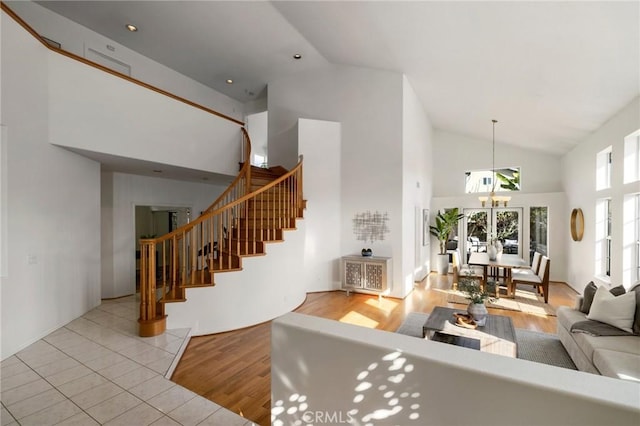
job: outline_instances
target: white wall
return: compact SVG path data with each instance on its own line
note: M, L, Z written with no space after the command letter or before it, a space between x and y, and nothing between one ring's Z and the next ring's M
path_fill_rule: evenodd
M443 131L434 131L434 174L433 193L435 197L444 197L465 194L465 172L476 170L492 170L492 156L491 123L487 120L487 139L483 140ZM495 167L499 168L516 166L521 168L521 188L520 193L537 193L558 192L562 191L561 156L550 154L506 144L496 142L495 149ZM496 135L499 135L499 122L496 126Z
M3 234L8 252L8 273L2 277L1 289L2 293L2 359L7 357L100 304L100 164L50 144L48 50L35 40L3 13L2 20L1 124L6 127L7 185L3 200L6 204L7 235Z
M403 79L401 74L385 71L343 66L330 66L296 74L281 80L269 83L269 152L270 164L291 167L297 160L297 127L298 117L339 122L342 126L341 170L341 255L359 253L363 247L370 246L375 255L393 257L393 285L391 296L401 297L405 295L403 286L402 191L403 144L402 137L402 95ZM354 215L367 211L388 212L390 233L385 236L385 240L371 244L356 240L352 227L352 222Z
M624 137L640 129L640 97L636 97L633 101L614 116L600 128L579 144L562 158L563 183L568 200L566 216L566 226L569 226L569 214L574 207L583 209L585 226L583 239L579 242L574 242L567 231L565 238L568 249L568 278L571 285L581 293L590 280L595 280L596 284L605 284L609 286L616 286L622 284L622 241L623 223L622 206L624 194L636 193L640 191L640 183L636 182L625 185L623 181L623 167ZM607 281L595 278L595 207L597 199L610 197L612 201L612 247L611 280ZM606 190L596 191L595 171L597 153L612 145L612 187Z
M263 164L254 163L255 154L264 157L268 157L268 112L266 111L248 115L245 119L247 131L251 140L251 160L252 164L259 167Z
M271 364L273 425L309 424L432 425L462 425L485 424L510 426L514 424L541 425L637 425L640 412L638 405L639 385L635 383L487 353L407 336L294 313L290 313L272 322Z
M225 188L221 186L110 172L103 172L101 177L102 189L102 221L101 225L102 237L102 298L118 297L135 293L135 251L138 246L135 236L135 205L175 207L191 207L192 218L196 218Z
M304 156L303 169L303 194L307 202L307 208L304 212L305 231L304 266L304 277L302 281L307 287L307 291L326 291L340 288L339 261L341 254L341 236L339 231L341 224L341 175L340 171L341 123L304 119L300 119L298 124L299 140L299 152Z
M173 303L165 305L168 329L190 327L192 335L202 335L233 330L258 324L270 320L293 310L305 301L307 289L304 282L305 270L305 220L297 220L297 230L284 231L284 242L267 243L266 248L267 256L246 257L242 259L242 272L228 272L214 274L215 287L186 288L187 303Z
M101 53L131 66L131 76L142 81L192 101L211 108L238 120L243 120L244 112L243 104L206 86L117 43L91 30L53 12L31 1L11 2L10 8L36 30L39 34L62 44L62 48L79 56L84 57L85 48L91 48ZM107 49L107 45L112 46L114 50Z
M235 176L242 145L239 125L74 60L51 51L49 55L49 86L50 142L57 145L113 155Z
M569 233L566 199L562 185L561 156L554 155L496 142L495 157L495 167L521 167L521 191L508 193L512 197L508 207L519 207L523 209L523 224L522 247L523 253L528 253L529 231L529 207L548 207L548 255L551 259L550 280L567 282L567 241L566 237ZM440 209L456 207L460 209L481 207L477 194L465 194L465 171L492 169L492 147L490 122L488 122L488 140L480 140L448 132L434 131L434 170L432 207L431 212L432 218ZM431 236L431 256L434 263L439 248L437 240ZM458 235L462 235L462 220L461 222ZM499 134L499 122L495 134Z
M413 282L422 280L430 271L430 254L429 237L427 241L427 246L423 245L422 210L429 209L432 192L433 159L432 154L432 129L426 113L406 75L403 79L403 114L402 143L403 163L402 169L403 213L403 227L402 259L404 293L408 294L413 286Z

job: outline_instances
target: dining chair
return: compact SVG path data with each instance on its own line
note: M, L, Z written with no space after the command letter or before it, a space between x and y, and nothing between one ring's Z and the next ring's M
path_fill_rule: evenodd
M545 303L548 303L549 289L549 281L550 259L546 256L541 256L540 265L537 274L514 274L512 278L512 282L514 289L517 284L528 284L533 285L544 298Z
M458 248L453 253L453 263L452 261L453 269L453 289L457 291L458 282L460 276L467 276L473 279L477 279L483 282L484 276L484 271L482 267L473 266L467 265L462 264L461 256Z
M542 256L537 250L534 254L531 265L530 267L517 268L513 268L512 271L513 276L537 275L540 265L540 261Z

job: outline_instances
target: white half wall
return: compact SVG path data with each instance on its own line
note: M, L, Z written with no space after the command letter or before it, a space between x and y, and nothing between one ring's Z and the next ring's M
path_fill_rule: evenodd
M511 426L515 424L540 425L637 425L640 412L638 401L640 386L636 383L505 357L389 332L366 328L290 312L272 323L271 363L272 425L277 426L297 424L420 425L462 425L485 424Z
M304 281L308 292L340 289L340 250L341 236L339 231L341 224L340 212L341 206L341 160L340 156L341 144L341 123L304 119L298 121L298 147L300 154L304 156L303 169L303 195L307 202L307 209L303 212L306 231L304 253Z
M579 144L562 158L563 183L567 196L566 226L569 227L570 213L573 208L582 208L584 216L584 236L582 241L576 242L572 240L568 232L564 235L569 255L567 261L569 283L580 293L592 279L596 284L614 287L623 283L622 277L623 203L624 195L640 192L640 183L636 182L624 185L623 177L624 138L640 128L640 97L636 97L634 100L608 121L599 129ZM597 200L602 198L611 198L612 222L612 243L611 274L610 281L595 277L595 229L595 208ZM596 154L612 145L612 165L611 188L596 192Z
M74 60L48 50L49 86L50 142L60 146L148 161L217 173L231 176L237 174L237 163L241 156L241 133L239 125Z
M167 329L191 327L192 335L202 335L227 331L255 325L272 319L291 311L304 302L306 293L304 258L305 236L305 220L297 220L297 230L284 231L284 242L266 244L266 256L246 257L242 259L242 271L218 273L214 275L215 287L191 288L186 289L187 302L166 304Z
M135 253L138 247L138 242L135 237L135 205L148 206L187 207L191 208L193 220L199 216L199 212L207 208L226 188L221 186L134 175L121 173L103 172L101 177L102 191L102 220L101 224L102 236L102 298L113 298L135 293L136 262Z
M2 346L0 355L4 359L100 304L100 167L98 163L50 144L49 77L48 50L28 34L3 12L1 22L1 109L0 124L4 126L7 186L2 199L8 233L1 235L7 250L7 268L3 272L1 287Z
M60 43L63 49L84 58L86 49L90 48L108 57L130 66L132 77L217 111L241 121L244 115L243 104L194 80L183 75L108 38L73 21L51 11L32 1L17 1L10 4L11 9L23 19L41 35Z

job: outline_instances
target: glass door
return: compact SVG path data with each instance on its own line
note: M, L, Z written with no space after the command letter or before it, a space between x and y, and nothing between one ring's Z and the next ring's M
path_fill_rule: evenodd
M464 251L466 254L465 264L467 262L469 257L472 252L486 252L488 238L490 234L489 224L490 214L490 209L464 209L463 231L464 245Z
M493 235L503 244L503 253L516 254L523 258L522 239L522 215L522 208L481 208L477 209L464 209L464 215L463 228L464 248L467 260L472 252L486 252L487 248L487 243Z
M515 254L523 258L522 243L522 208L493 208L492 228L493 232L497 238L501 243L503 247L503 253L508 254Z

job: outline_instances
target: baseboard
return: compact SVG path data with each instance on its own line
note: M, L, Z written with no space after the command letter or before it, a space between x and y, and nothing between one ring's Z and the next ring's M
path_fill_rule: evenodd
M165 374L164 377L170 380L188 345L192 336L190 328L189 331L172 362L169 368Z

